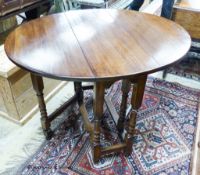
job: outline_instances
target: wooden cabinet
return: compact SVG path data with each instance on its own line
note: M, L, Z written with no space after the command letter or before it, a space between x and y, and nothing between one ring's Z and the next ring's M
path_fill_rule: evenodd
M13 11L17 10L21 8L21 1L23 0L2 0L0 6L0 10L2 14L2 16L12 11Z
M177 2L174 6L173 13L173 17L172 15L173 20L181 25L188 31L192 38L196 39L200 39L200 1L196 0L179 0L181 1L177 1Z
M0 19L5 19L9 17L20 13L29 10L33 9L37 7L40 7L42 5L47 4L52 1L50 0L0 0Z
M4 117L14 122L19 124L23 124L27 121L38 111L36 95L34 89L33 91L30 75L29 73L19 68L10 62L5 54L4 49L0 47L0 117ZM56 94L60 88L62 88L66 83L56 80L55 80L44 78L44 83L45 87L44 92L46 102L47 101Z
M23 0L22 7L23 8L27 6L41 1L42 0Z

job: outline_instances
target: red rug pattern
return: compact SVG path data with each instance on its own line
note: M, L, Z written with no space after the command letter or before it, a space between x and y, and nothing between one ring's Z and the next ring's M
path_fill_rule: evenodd
M68 122L68 118L57 128L54 136L50 141L46 141L34 156L19 172L19 174L30 175L43 174L78 175L76 174L89 175L126 175L134 174L138 175L167 174L175 175L182 174L191 174L191 157L196 136L197 116L200 93L200 91L185 87L179 84L170 83L162 80L152 78L148 78L142 105L137 118L136 132L134 138L133 152L129 157L125 157L123 153L117 155L113 155L102 158L98 164L94 164L92 160L92 156L88 133L84 132L80 126L81 122L80 119L74 127L67 127ZM102 125L104 133L101 136L101 140L102 146L107 146L120 141L116 133L116 126L114 121L105 107ZM107 92L115 106L119 111L121 96L121 82L116 82ZM90 121L93 119L92 102L93 91L87 91L85 94L86 108L88 109Z

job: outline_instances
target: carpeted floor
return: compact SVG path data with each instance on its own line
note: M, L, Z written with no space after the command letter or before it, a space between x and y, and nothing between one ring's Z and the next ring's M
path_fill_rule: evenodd
M193 163L194 144L196 137L196 132L198 116L198 108L200 95L200 91L183 86L179 84L167 82L159 79L149 78L147 84L143 100L143 104L140 110L137 120L136 133L134 139L133 152L131 156L125 157L122 153L118 155L113 155L109 157L102 158L99 164L94 164L92 160L91 148L89 142L89 137L87 133L83 131L80 125L81 121L79 119L77 124L73 127L68 127L68 118L60 125L59 125L53 138L49 141L45 141L34 156L29 160L19 169L17 174L31 175L42 174L76 174L93 175L97 174L106 175L139 174L137 175L168 174L181 174L186 175L191 174ZM119 142L114 121L105 108L104 116L102 121L104 134L101 138L102 146L109 145L113 143ZM108 92L108 94L115 105L116 109L119 110L120 95L120 88L121 84L118 81ZM86 106L89 112L91 121L93 117L92 108L92 91L87 91L85 95Z
M180 77L184 77L190 79L198 81L200 81L200 54L195 53L191 52L189 52L185 58L179 63L173 66L166 69L166 73L168 73L180 76Z

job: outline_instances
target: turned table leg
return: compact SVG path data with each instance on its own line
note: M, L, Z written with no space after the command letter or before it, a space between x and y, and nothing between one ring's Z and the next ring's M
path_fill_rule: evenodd
M128 95L130 88L130 82L127 80L123 80L122 83L122 89L121 87L122 95L122 99L120 108L119 117L117 124L117 128L120 135L123 132L124 128L124 124L126 113L127 103Z
M43 81L42 77L32 74L31 73L31 78L34 90L35 90L37 96L39 107L40 112L41 116L41 123L44 134L47 140L49 140L52 136L53 133L50 128L50 122L48 118L46 107L43 94L44 84L43 86Z
M111 82L95 82L94 87L94 99L93 103L94 117L94 125L92 125L88 119L87 111L84 104L83 97L83 88L80 82L75 82L74 84L78 102L80 111L81 112L86 130L90 133L90 140L93 147L93 160L96 164L102 156L123 150L124 150L125 154L130 155L132 151L133 139L134 130L135 130L137 112L140 107L141 106L144 92L147 76L141 76L140 78L134 79L128 79L123 81L122 88L123 95L122 96L122 100L119 119L117 122L117 127L120 133L124 130L124 122L126 114L127 101L128 95L130 88L131 82L135 85L133 89L133 92L131 100L132 109L128 126L127 133L125 136L124 142L107 147L101 147L100 141L101 131L100 126L101 128L101 122L103 114L104 98L105 88L110 86ZM113 107L110 103L110 101L105 97L107 106L111 114L118 114L115 112L113 112Z
M147 76L143 76L139 78L138 79L133 81L134 85L132 95L131 101L132 109L130 116L129 125L128 124L128 129L127 133L125 137L126 148L125 151L126 155L130 155L132 153L133 137L135 129L136 123L136 119L138 111L142 103L143 96L145 88L145 87Z
M104 92L105 88L104 83L100 82L96 82L94 88L94 130L93 147L93 156L94 162L98 162L101 156L100 139L100 126L103 113L104 96Z

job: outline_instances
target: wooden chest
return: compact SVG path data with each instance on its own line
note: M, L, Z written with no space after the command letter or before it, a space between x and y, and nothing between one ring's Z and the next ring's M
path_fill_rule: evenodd
M4 51L3 46L1 46L0 49L0 116L4 117L14 122L19 124L23 124L31 118L38 110L37 103L37 99L34 90L33 91L30 75L29 73L19 68L9 61ZM57 91L65 85L65 82L44 78L44 90L45 100L47 101L52 97L54 96Z
M189 33L193 39L200 39L200 1L198 0L179 0L174 6L173 13L173 17L172 15L173 20L183 26Z

